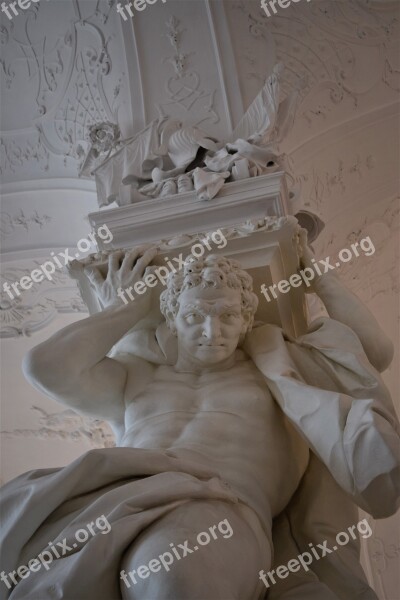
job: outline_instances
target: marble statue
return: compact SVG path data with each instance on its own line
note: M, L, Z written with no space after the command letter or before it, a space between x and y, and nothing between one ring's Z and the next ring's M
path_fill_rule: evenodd
M100 206L106 206L115 200L120 206L125 200L120 193L120 185L132 185L132 198L134 202L159 197L163 197L195 189L199 200L210 200L217 194L226 181L235 181L288 169L287 158L279 152L279 145L292 127L299 98L299 89L295 90L280 103L280 86L279 81L284 67L278 63L226 142L219 142L210 135L195 127L167 117L155 119L141 132L126 140L119 140L118 150L106 158L92 170L96 180L98 198ZM101 124L93 127L92 138L94 139L81 173L87 175L93 162L92 155L98 156L98 146L104 149L110 136L110 124ZM179 181L183 174L192 180L192 185L179 186Z
M115 291L149 279L157 249L143 246L126 253L118 250L110 255L107 276L92 266L86 270L106 309L65 328L31 351L24 363L25 374L36 387L77 412L107 420L113 427L118 447L90 451L67 467L29 472L6 485L3 491L3 570L7 574L62 538L72 540L75 529L104 514L112 527L107 535L95 535L82 547L54 560L49 569L31 573L6 594L13 600L25 598L181 600L260 600L267 592L258 571L286 563L314 543L323 542L358 521L357 505L378 519L395 513L399 502L399 430L391 400L378 372L386 369L392 358L392 346L369 311L330 272L315 279L313 291L321 297L330 316L312 323L307 334L295 339L274 325L253 323L258 301L250 275L235 261L214 254L187 262L179 272L171 275L159 302L164 319L155 328L143 326L151 308L151 289L124 306ZM375 599L358 562L358 540L354 540L304 570L279 581L269 590L267 599L298 600ZM165 570L139 579L128 587L122 577L187 539L193 548L193 536L227 518L234 534L228 539L220 538ZM303 267L310 266L313 258L303 229L300 233Z

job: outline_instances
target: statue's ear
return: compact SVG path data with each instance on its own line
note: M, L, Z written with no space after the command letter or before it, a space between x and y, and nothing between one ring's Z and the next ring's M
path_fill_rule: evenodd
M175 338L177 336L177 332L174 320L173 317L172 319L170 314L167 319L167 325L173 336L174 334Z
M249 313L245 313L242 315L243 319L243 323L241 331L241 335L244 335L249 331L252 319L252 315Z
M164 315L166 324L171 333L176 337L177 333L175 323L175 316L172 311L169 309L165 311Z

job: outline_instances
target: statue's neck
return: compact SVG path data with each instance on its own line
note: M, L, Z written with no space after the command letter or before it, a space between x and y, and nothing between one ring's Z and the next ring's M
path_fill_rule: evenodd
M233 353L231 356L224 360L216 363L208 364L198 361L189 356L183 354L179 354L174 369L179 372L198 373L198 374L202 373L227 370L231 368L235 365L236 361L236 353Z

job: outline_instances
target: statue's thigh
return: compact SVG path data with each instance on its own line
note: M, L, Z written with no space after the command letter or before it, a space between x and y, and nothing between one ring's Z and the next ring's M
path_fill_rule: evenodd
M258 576L260 569L270 563L271 555L269 544L253 511L246 506L211 500L207 501L192 501L178 507L148 528L137 538L124 557L122 568L125 572L129 587L121 581L122 598L132 600L258 600L264 597L265 589ZM149 563L157 572L141 570L142 565L149 567ZM167 564L168 571L161 563L163 554ZM138 571L145 575L144 579L138 576Z

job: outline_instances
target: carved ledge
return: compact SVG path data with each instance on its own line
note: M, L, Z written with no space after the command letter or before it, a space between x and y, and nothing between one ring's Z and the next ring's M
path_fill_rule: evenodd
M112 245L116 248L128 248L142 243L155 242L179 235L190 234L200 231L214 230L220 227L227 227L253 219L261 219L265 217L281 217L288 213L288 195L284 172L272 174L226 184L220 192L219 196L208 202L198 200L195 191L173 195L167 198L150 200L109 210L89 214L89 221L95 232L102 224L107 224L114 237ZM98 245L100 250L110 249L98 238Z

